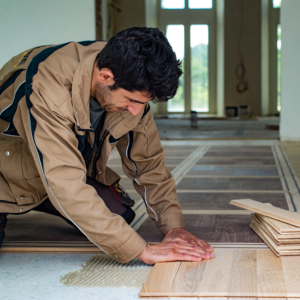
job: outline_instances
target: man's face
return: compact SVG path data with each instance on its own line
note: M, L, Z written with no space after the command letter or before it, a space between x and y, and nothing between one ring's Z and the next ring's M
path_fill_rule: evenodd
M100 82L96 82L94 86L94 96L101 106L101 108L108 112L125 111L130 111L133 116L138 115L144 107L144 104L153 99L148 95L144 93L138 91L130 92L126 90L121 88L111 91L108 85L101 84Z

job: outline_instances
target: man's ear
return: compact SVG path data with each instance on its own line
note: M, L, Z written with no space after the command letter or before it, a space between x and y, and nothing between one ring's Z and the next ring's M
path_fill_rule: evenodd
M100 83L107 85L113 85L114 83L114 76L112 72L109 68L101 68L101 69L98 74L98 78L97 78Z

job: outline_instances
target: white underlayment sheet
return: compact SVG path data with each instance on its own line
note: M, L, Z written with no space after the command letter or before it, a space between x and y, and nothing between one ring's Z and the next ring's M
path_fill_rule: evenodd
M71 272L61 278L60 282L68 286L85 287L129 287L142 288L142 287L149 275L153 267L136 258L126 264L120 264L112 258L103 254L94 255L88 262L83 263L81 270Z

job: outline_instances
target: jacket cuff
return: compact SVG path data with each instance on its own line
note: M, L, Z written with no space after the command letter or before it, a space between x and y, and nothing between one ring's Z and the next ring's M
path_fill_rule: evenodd
M160 231L163 236L170 230L180 227L185 228L183 218L182 213L179 213L175 214L167 214L169 215L165 216L163 220L161 220L160 225L158 224L159 231Z
M146 246L146 241L138 234L134 231L133 233L127 241L123 244L117 248L113 249L107 253L108 255L112 257L116 260L121 263L126 263L138 256L144 249Z

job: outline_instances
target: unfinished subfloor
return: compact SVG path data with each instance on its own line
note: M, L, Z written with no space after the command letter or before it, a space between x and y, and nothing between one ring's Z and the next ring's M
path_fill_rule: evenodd
M300 162L300 157L293 156L293 164L289 162L287 147L282 145L276 140L210 141L197 141L162 141L166 154L166 163L172 172L177 186L178 198L183 210L186 228L197 236L208 241L216 248L245 249L267 249L267 247L249 226L251 220L249 212L228 204L231 199L249 198L263 202L270 202L275 206L294 211L300 211L300 185L292 166ZM42 299L121 299L137 299L142 285L152 268L136 260L124 266L114 262L105 256L97 253L97 249L92 245L74 228L58 218L35 212L19 216L9 216L7 228L7 237L0 255L0 285L1 295L6 299ZM136 217L132 225L147 241L158 242L162 239L153 221L148 218L142 198L133 190L132 183L125 176L120 165L118 153L114 152L109 161L109 166L119 172L122 177L121 183L136 200ZM290 152L295 153L294 147ZM38 251L47 253L33 253Z

